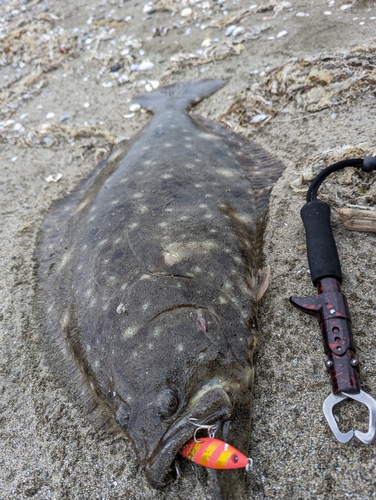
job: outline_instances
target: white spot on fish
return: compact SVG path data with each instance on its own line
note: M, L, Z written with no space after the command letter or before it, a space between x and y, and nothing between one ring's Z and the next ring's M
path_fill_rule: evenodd
M124 291L128 285L128 283L124 283L121 287L121 290Z
M108 240L109 239L105 239L101 241L98 243L98 246L101 246L105 244Z
M132 198L139 199L137 198L141 198L143 197L143 193L139 192L135 193L132 195Z
M160 335L161 331L162 330L158 327L156 327L153 332L153 336L158 337Z
M153 349L154 346L153 343L149 343L148 346L149 349Z
M164 143L164 146L167 147L172 147L172 144L170 143Z
M202 185L198 183L194 185L196 188L201 188L202 186Z
M148 309L149 305L150 304L146 303L144 304L143 304L142 308L144 311Z
M169 179L173 177L171 174L166 173L166 174L161 175L161 178L164 179Z
M214 171L218 174L223 176L227 178L234 177L235 173L234 171L227 169L217 169Z
M132 338L137 332L138 328L137 326L133 326L128 328L124 331L123 338L127 340L127 339Z
M226 304L228 303L225 297L223 296L219 296L219 300L218 298L220 304Z
M182 343L179 343L176 348L176 350L181 352L182 351L184 350L184 347Z

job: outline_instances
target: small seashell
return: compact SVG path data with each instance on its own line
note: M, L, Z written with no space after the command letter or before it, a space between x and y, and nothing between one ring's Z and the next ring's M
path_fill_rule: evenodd
M188 16L192 15L192 9L188 7L189 8L184 8L181 12L181 16L184 17L190 17Z
M55 117L55 113L51 112L50 112L46 114L46 119L51 119Z
M152 86L148 83L145 85L145 89L147 92L151 92L153 90Z
M64 114L60 116L60 122L65 121L71 118L71 116L67 114Z
M281 38L287 35L289 33L285 30L281 31L276 35L277 38Z
M148 82L152 87L155 91L160 85L160 82L157 80L149 80Z
M50 147L54 144L54 140L52 138L48 137L44 137L43 140L43 142L46 147Z
M118 79L118 83L121 84L128 82L129 82L129 76L126 74L121 75Z
M125 56L129 54L130 53L130 49L126 48L124 49L120 52L121 57L122 56Z
M238 27L237 27L233 30L232 35L234 37L235 37L243 33L244 32L244 28L240 26Z
M55 182L55 183L59 181L62 177L62 175L61 173L57 173L55 174L51 174L45 179L47 183Z
M102 86L106 88L112 87L113 86L112 82L102 82Z
M12 163L13 162L17 161L18 157L16 156L15 156L11 158Z
M324 15L332 15L332 12L330 11L326 11L325 10Z
M123 118L129 119L134 117L135 115L135 113L129 113L122 116L125 117Z
M256 114L258 115L254 115L251 120L251 123L258 123L264 120L269 116L265 114Z
M87 102L83 104L84 108L89 108L90 107L90 103L88 102Z
M146 71L150 70L154 68L154 63L149 61L143 61L139 66L139 71Z
M152 4L153 3L149 3L149 4L144 5L142 12L147 14L151 14L155 12L155 10L156 10Z
M130 22L132 18L132 17L133 16L129 15L125 17L124 20L126 22Z
M225 32L225 36L230 36L237 27L236 25L232 25L230 26L229 26Z
M136 104L132 104L129 108L129 109L131 112L132 113L139 111L141 108L141 106L139 104L135 103Z
M206 39L202 42L201 46L204 47L208 47L210 46L212 42L211 39Z
M21 126L23 125L19 123L16 123L13 128L13 130L21 134L24 132L25 132L25 127Z

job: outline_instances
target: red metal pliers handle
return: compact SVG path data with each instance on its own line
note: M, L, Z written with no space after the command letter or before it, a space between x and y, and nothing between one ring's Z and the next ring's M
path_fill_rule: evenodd
M376 158L368 157L364 159L345 160L334 164L322 171L313 181L307 193L307 203L302 207L301 214L306 231L307 251L312 283L318 288L318 295L309 298L291 297L290 302L302 311L317 317L322 332L325 352L327 356L325 364L331 375L333 393L324 401L323 411L329 425L337 440L343 443L350 441L354 436L364 443L369 444L373 442L376 436L376 401L368 394L361 390L359 378L359 362L355 355L355 350L353 342L350 317L346 297L341 291L342 274L337 250L330 223L330 208L328 204L317 199L317 193L320 185L325 178L333 172L348 166L357 166L368 172L376 170ZM355 400L366 405L369 411L369 427L367 432L352 430L345 433L340 431L336 420L333 414L333 406L348 398Z

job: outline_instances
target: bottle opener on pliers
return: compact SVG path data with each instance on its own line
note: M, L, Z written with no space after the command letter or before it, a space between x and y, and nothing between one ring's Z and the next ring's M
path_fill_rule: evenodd
M364 159L345 160L334 164L319 173L312 183L307 193L307 203L302 207L301 214L306 232L307 252L312 282L318 289L318 295L308 298L290 297L291 303L304 312L313 315L318 319L323 336L324 346L327 357L325 364L331 375L333 393L326 398L323 405L323 412L330 427L337 440L345 444L355 436L366 445L372 443L376 436L376 401L368 394L361 390L359 379L359 362L355 355L351 327L351 322L346 297L341 293L340 284L342 280L342 276L338 254L330 223L330 208L328 204L317 199L318 188L324 179L333 172L342 168L349 166L362 168L365 172L370 172L376 169L376 158L368 157ZM366 405L369 411L369 427L367 433L356 430L341 433L333 413L333 407L346 399L351 399Z

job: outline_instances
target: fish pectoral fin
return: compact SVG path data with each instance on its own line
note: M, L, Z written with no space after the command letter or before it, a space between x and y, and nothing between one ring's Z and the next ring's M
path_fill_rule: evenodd
M270 281L270 266L267 266L258 270L252 277L252 288L257 302L261 300L268 288Z

